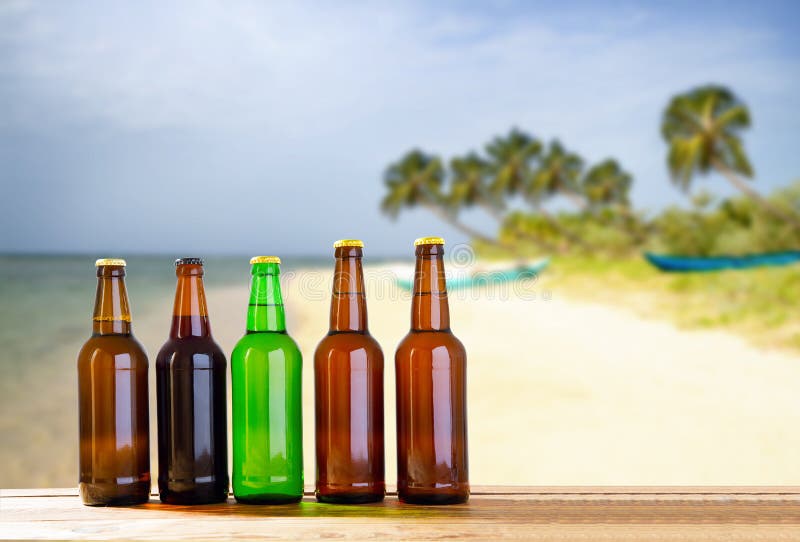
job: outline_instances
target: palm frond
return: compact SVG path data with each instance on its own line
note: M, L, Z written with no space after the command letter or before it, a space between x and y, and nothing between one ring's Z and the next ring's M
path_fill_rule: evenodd
M697 136L692 138L675 138L671 143L667 161L669 171L673 182L685 191L689 189L693 175L697 171L703 173L707 172L707 167L703 170L703 163L701 159L701 155L703 150L703 142L701 137Z
M719 85L705 85L691 90L675 97L670 101L662 117L661 134L668 143L667 162L672 182L687 191L695 174L704 174L717 165L748 176L752 175L752 170L739 135L740 131L750 126L750 113L746 106L728 89Z
M724 157L722 161L734 171L748 177L752 177L754 172L752 167L744 151L742 143L738 137L732 136L725 136L723 139L725 143L723 147Z
M750 127L751 121L749 110L743 104L738 104L723 112L719 115L715 121L716 126L721 130L728 131L738 130Z

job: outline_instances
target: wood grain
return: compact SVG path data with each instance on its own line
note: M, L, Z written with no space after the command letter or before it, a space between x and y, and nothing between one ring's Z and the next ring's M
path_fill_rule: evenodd
M192 507L162 505L155 496L145 505L123 508L93 508L82 506L74 489L0 490L0 538L101 539L217 539L221 538L285 540L289 539L408 540L469 539L518 540L800 540L800 487L488 487L475 487L469 504L443 507L403 505L391 494L383 504L347 506L317 504L309 493L300 505L262 506L237 505L231 499L225 504Z

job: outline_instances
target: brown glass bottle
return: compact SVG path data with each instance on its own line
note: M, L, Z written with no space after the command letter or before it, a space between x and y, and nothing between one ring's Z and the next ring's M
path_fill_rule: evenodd
M362 503L382 501L385 495L383 392L383 352L368 330L362 263L362 242L357 240L342 240L335 243L335 264L329 333L317 346L314 361L315 383L316 459L316 497L320 502L341 503Z
M176 261L176 274L178 278L170 336L158 354L156 363L159 470L158 482L160 497L163 502L173 504L201 504L221 502L227 499L229 485L227 453L226 375L227 365L225 356L211 335L203 284L203 261L198 258L184 258Z
M151 487L149 447L148 380L148 361L144 349L132 334L130 311L124 279L125 273L125 261L108 259L96 261L98 279L93 319L93 333L78 355L80 449L79 454L79 492L85 505L120 505L148 502Z
M451 333L443 258L445 242L439 238L421 238L416 241L416 266L413 289L411 330L398 346L395 361L396 377L398 472L398 497L402 502L418 504L452 504L465 502L469 499L466 399L466 353L462 343Z

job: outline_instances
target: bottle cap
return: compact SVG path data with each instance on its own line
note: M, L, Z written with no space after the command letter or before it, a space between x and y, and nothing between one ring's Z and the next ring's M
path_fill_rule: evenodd
M265 264L269 263L276 264L281 264L280 258L276 256L255 256L250 259L250 265L257 264Z
M414 240L414 246L427 245L444 245L445 243L444 239L440 237L422 237Z
M175 266L186 265L204 265L204 262L202 258L192 257L187 257L185 258L180 258L175 260Z
M363 248L364 246L363 241L355 239L340 239L335 242L333 246L334 248L347 247L356 247Z
M127 262L123 259L109 258L103 258L101 259L97 259L95 263L95 267L108 266L120 266L125 267Z

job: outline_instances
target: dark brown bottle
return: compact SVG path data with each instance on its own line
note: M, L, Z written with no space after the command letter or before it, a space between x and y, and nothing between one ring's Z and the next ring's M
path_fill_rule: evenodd
M385 495L383 390L383 352L368 330L362 263L362 242L357 240L340 240L335 243L335 268L331 306L329 334L317 345L314 361L315 383L316 459L316 497L320 502L341 503L362 503L382 501Z
M163 502L173 504L203 504L221 502L227 499L229 484L227 453L226 377L227 363L223 352L212 339L203 285L203 261L197 257L176 260L176 274L178 278L170 336L156 357L159 472L158 482L160 497Z
M93 333L78 355L80 449L79 456L79 492L85 505L120 505L144 503L148 501L151 487L149 447L148 380L148 361L144 349L132 334L130 311L124 279L126 261L115 259L103 259L96 262L98 280L93 319Z
M452 504L466 502L469 497L466 398L466 353L462 343L451 333L443 257L445 243L440 237L416 239L416 266L413 290L411 330L398 346L395 359L396 377L398 472L398 496L401 502L419 504Z

